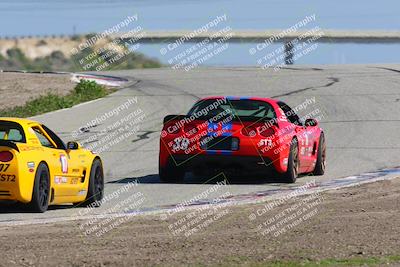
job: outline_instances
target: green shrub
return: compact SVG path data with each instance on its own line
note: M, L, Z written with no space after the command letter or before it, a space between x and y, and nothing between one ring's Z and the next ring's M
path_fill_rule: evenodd
M43 46L47 45L47 42L44 40L42 39L38 41L36 45L37 46Z
M89 101L98 98L103 97L107 95L107 91L104 86L99 85L94 81L89 81L81 80L79 84L74 88L74 90L73 94L77 99L76 101L81 103L82 102Z
M31 100L27 102L22 106L12 107L14 108L0 110L0 117L28 117L37 115L57 110L71 107L80 103L92 100L106 96L111 91L93 81L87 81L83 80L78 84L76 85L73 91L69 94L64 96L60 96L50 93L48 93L35 99Z

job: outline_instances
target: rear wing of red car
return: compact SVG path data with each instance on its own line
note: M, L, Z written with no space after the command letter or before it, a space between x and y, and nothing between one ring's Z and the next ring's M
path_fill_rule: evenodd
M178 121L183 119L187 116L183 115L167 115L166 117L165 115L163 122L164 124L170 121L175 120L173 121Z
M255 122L266 123L267 121L270 125L274 125L278 127L279 127L277 119L266 119L257 117L253 117L249 116L250 117L240 117L240 119L236 121L242 122L240 121ZM163 124L166 124L167 122L174 121L178 121L185 120L185 118L189 119L191 117L184 115L168 115L164 117ZM202 121L202 119L206 120L209 118L201 118Z

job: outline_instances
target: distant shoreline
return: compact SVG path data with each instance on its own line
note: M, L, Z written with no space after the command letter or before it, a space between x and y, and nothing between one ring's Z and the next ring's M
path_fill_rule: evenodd
M128 50L123 44L117 44L116 46L110 38L106 38L99 40L90 47L84 49L80 49L78 53L72 53L83 43L90 39L93 34L79 35L67 37L37 37L10 39L0 39L0 69L13 70L42 71L91 71L146 68L157 68L163 66L158 60L149 58L142 54Z

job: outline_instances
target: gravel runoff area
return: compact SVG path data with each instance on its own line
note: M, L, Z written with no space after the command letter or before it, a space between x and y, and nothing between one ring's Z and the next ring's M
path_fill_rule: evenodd
M242 206L217 208L213 213L209 211L193 212L184 211L168 216L156 215L131 217L114 228L98 236L93 232L85 236L88 225L88 221L78 221L39 225L16 226L0 227L0 238L2 257L0 266L176 266L184 265L199 266L230 266L234 265L255 266L286 266L290 263L312 263L319 262L324 266L339 262L346 266L356 262L370 265L400 266L400 178L384 181L317 194L288 199L274 207L265 204L272 202ZM215 220L194 232L188 228L184 231L178 231L183 224L190 225L186 219L195 220L206 212Z
M41 74L19 73L12 73L0 72L0 109L1 109L24 105L27 101L50 92L57 95L65 95L72 91L76 84L70 82L70 74Z

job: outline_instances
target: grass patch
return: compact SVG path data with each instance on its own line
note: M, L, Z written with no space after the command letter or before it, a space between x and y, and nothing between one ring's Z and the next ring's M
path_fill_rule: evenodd
M244 258L228 259L226 263L214 266L237 266L260 267L316 267L339 266L379 266L391 264L396 263L400 263L400 256L387 256L385 257L379 257L362 258L336 259L327 259L316 261L305 260L297 261L281 261L259 262L254 262L248 257Z
M12 108L0 110L0 117L18 117L22 118L29 117L53 111L57 110L71 107L78 104L100 98L108 95L111 91L93 81L88 81L82 80L76 86L72 92L64 96L60 96L52 93L48 93L35 99L31 100L27 102L22 106L17 106Z

